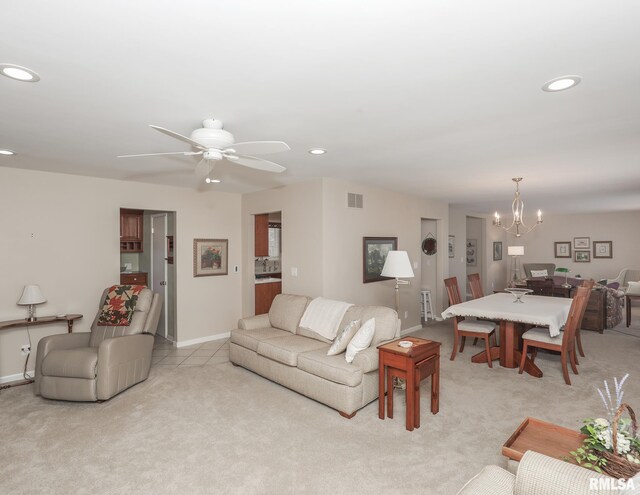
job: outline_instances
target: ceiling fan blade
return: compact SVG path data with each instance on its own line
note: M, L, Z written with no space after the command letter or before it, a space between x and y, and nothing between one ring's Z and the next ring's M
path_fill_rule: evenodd
M201 159L195 168L195 172L196 176L200 179L204 179L210 172L211 168L209 161L205 159Z
M121 155L116 157L118 158L141 157L149 156L170 155L182 155L189 156L203 154L203 150L198 152L173 152L153 153L143 154Z
M169 136L187 143L196 148L203 150L207 150L207 148L185 136L179 134L173 131L154 125L150 125L150 127Z
M268 154L289 151L290 147L285 143L281 141L255 141L253 142L242 142L233 144L233 145L229 147L239 154L245 155Z
M265 160L260 158L245 155L243 156L227 156L226 159L232 163L264 171L279 173L283 172L287 169L285 167L270 161Z

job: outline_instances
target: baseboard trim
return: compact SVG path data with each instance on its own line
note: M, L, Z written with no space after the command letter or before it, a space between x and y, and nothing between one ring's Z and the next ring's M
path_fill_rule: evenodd
M197 344L199 344L211 341L226 339L230 337L230 332L225 332L225 333L194 339L183 341L179 341L175 344L177 348L185 347Z
M403 330L401 330L400 335L402 336L414 331L421 330L423 327L421 325L417 325Z
M0 384L8 383L11 382L22 381L24 380L23 373L16 373L18 374L9 375L1 377L0 378ZM32 377L35 376L35 370L27 370L27 375Z

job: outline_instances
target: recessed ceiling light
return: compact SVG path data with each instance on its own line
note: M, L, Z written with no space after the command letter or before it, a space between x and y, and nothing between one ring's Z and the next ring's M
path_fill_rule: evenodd
M17 154L13 151L8 149L0 149L0 155L13 155Z
M309 149L308 152L309 153L313 155L321 155L327 153L327 150L320 148L311 148L313 149Z
M13 79L25 82L36 82L40 80L40 76L34 71L28 68L12 64L0 63L0 72L1 74Z
M565 90L573 87L580 83L582 79L581 76L575 75L567 75L565 76L561 76L548 81L542 86L542 90L548 92L555 92Z

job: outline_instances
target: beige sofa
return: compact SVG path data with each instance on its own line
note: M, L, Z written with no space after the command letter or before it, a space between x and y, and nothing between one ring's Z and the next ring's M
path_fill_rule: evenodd
M240 319L237 329L231 331L230 360L234 365L238 365L335 409L344 417L352 418L356 411L378 398L378 344L399 338L400 324L396 312L392 309L380 306L351 306L344 316L339 328L356 319L363 321L375 317L375 333L370 347L358 353L351 364L346 362L344 353L333 356L326 356L331 342L315 333L299 327L300 320L311 299L305 296L280 294L274 299L269 313Z
M606 488L617 482L595 472L564 461L546 456L533 451L527 451L521 459L516 476L497 466L487 466L458 492L458 495L592 495L601 495L619 493ZM601 488L594 489L591 484L597 485Z

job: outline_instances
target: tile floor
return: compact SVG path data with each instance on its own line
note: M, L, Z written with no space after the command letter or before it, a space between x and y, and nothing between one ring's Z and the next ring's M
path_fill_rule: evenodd
M156 335L152 357L152 366L162 366L183 367L192 366L215 365L221 364L229 362L229 339L216 340L181 348L176 348L173 343Z

